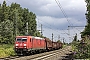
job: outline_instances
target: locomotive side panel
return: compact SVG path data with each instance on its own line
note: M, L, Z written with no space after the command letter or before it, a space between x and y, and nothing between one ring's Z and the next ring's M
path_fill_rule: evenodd
M41 38L36 39L38 38L33 38L32 49L46 49L46 45L44 44L46 44L44 39L39 39Z

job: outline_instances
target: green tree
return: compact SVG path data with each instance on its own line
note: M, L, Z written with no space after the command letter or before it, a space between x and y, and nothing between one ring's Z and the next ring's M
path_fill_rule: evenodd
M87 4L86 6L87 8L87 13L84 15L86 15L87 23L87 27L86 25L85 30L80 34L85 35L90 35L90 0L85 0Z
M61 41L59 39L57 42L61 43Z
M9 21L11 20L6 20L8 21L3 21L0 25L0 29L1 39L2 41L0 42L7 43L12 43L13 41L13 33L12 28L13 30L12 26L13 28L13 23Z
M36 27L37 29L36 19L36 15L32 12L30 12L27 8L23 8L19 5L21 4L13 3L9 6L6 5L6 1L3 1L3 4L0 4L0 44L1 42L8 43L13 43L14 41L16 36L19 35L25 35L26 33L26 29L27 31L26 26L27 21L28 23L28 29L29 33L27 34L35 36L40 36L40 34L37 30Z

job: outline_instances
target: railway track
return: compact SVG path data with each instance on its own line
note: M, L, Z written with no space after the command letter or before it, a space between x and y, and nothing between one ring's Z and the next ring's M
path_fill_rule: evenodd
M41 54L36 54L28 56L17 56L11 57L13 56L6 58L2 59L3 60L59 60L57 59L61 60L60 59L62 60L64 58L61 56L66 56L66 54L70 53L71 49L71 47L69 46L66 47L61 49L48 52L40 53ZM1 59L0 59L0 60L1 60Z
M13 59L20 58L20 56L8 56L10 57L0 58L0 60L8 60Z

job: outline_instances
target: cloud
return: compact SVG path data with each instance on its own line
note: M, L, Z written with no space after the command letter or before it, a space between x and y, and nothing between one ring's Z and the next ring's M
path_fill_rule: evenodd
M64 16L61 11L57 4L56 4L55 0L32 0L34 1L26 0L21 0L23 1L17 0L8 0L12 2L17 2L18 3L23 7L27 8L31 11L35 13L36 15L43 16L48 16L60 18L60 17L63 18L64 18ZM78 14L79 18L80 16L84 16L83 13L84 15L86 10L85 6L85 2L81 0L76 0L78 1L74 0L68 0L70 1L66 0L59 0L59 2L60 2L62 7L66 13L69 18L71 16L76 17ZM72 14L72 12L73 12L73 13ZM82 14L81 15L81 13L82 13Z
M67 29L69 25L70 26L70 25L73 25L73 26L84 26L85 24L83 22L85 22L85 21L81 21L73 18L68 18L68 21L67 20L66 18L54 18L54 17L50 17L50 16L37 16L37 23L40 26L40 24L42 24L43 26L49 26L45 28L52 28L52 29L58 29L61 30L61 29ZM41 23L39 24L39 23ZM69 22L68 22L69 21Z

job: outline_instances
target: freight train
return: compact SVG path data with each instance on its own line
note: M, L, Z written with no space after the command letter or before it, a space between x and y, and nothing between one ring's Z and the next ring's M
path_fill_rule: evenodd
M14 49L15 47L15 53L16 51L17 55L22 55L34 53L34 52L47 51L58 49L62 48L62 43L58 42L54 42L50 40L47 38L43 38L31 36L17 36L16 38L15 45Z

